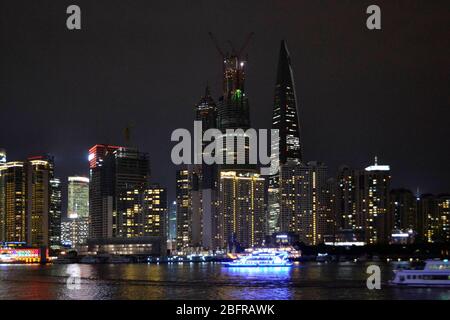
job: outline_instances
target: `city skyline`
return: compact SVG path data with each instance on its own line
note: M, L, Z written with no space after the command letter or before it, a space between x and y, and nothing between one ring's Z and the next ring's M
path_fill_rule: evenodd
M128 307L125 300L142 300L143 312L160 309L166 316L210 318L263 315L279 318L307 307L307 300L389 300L450 300L450 130L448 8L449 0L368 1L260 0L170 0L166 2L135 0L132 4L118 0L36 1L0 2L0 259L0 300L60 300L66 312L83 300L110 300L116 316L139 310L141 303ZM402 312L415 309L405 305Z
M208 15L198 29L183 32L184 40L167 24L166 35L158 35L151 26L159 21L152 11L143 11L150 16L145 18L133 10L125 21L117 19L117 29L107 30L109 20L92 20L80 34L70 34L56 28L50 36L46 30L49 25L56 25L60 19L51 14L45 22L24 13L35 26L32 30L8 18L18 9L13 4L1 15L10 27L10 33L2 35L5 45L1 60L5 68L0 81L7 91L0 102L12 121L0 127L0 146L6 149L10 160L26 158L31 155L49 153L54 156L58 174L64 185L66 176L88 174L86 149L96 143L124 144L124 128L131 125L131 141L142 150L150 153L153 170L153 179L168 187L170 200L175 198L175 187L172 181L176 167L169 163L170 147L167 141L173 128L192 128L193 108L208 82L214 99L220 96L221 84L220 59L206 32L210 29L225 47L226 38L241 44L248 32L254 31L255 35L248 48L248 64L246 90L249 97L253 127L269 128L279 40L287 39L296 75L296 88L299 99L305 160L323 160L333 174L342 164L362 168L371 163L375 155L392 167L393 187L405 187L414 191L419 187L422 192L442 193L450 191L450 179L446 165L449 153L441 147L440 139L448 135L445 81L446 74L442 65L448 61L444 44L438 40L444 29L439 27L443 20L439 13L432 17L434 24L424 29L428 17L415 26L397 33L367 33L357 19L346 19L359 13L359 5L330 5L337 21L331 23L314 3L265 4L254 16L254 22L244 20L250 11L250 4L237 4L238 11L226 5L198 3L196 8L187 10L188 19L199 15L193 11L232 12L239 26L222 19L223 26L216 26ZM97 64L77 49L88 38L93 51L103 56L106 62ZM400 10L394 5L385 3L386 11L404 20L419 10L413 6ZM119 29L135 37L119 47L112 36ZM11 125L22 120L28 135L39 139L39 143L25 137ZM28 56L24 47L43 51L48 58ZM52 70L49 77L36 82L36 76L47 69ZM263 13L272 9L281 13L279 17L266 17ZM422 39L413 46L406 40L412 35ZM384 22L387 29L393 27L394 20L388 16ZM288 11L288 5L301 16L294 19ZM26 68L36 57L41 64ZM110 17L116 17L118 10L113 5ZM177 93L166 100L168 89ZM100 35L102 48L94 42ZM52 57L63 55L68 59L59 60ZM19 30L29 36L17 37ZM161 78L168 69L169 79ZM160 43L157 51L151 43ZM394 42L396 50L388 49ZM277 26L267 31L267 25ZM345 38L355 39L350 44ZM99 74L110 74L107 79ZM60 8L53 4L54 12ZM419 37L431 33L432 37ZM190 65L197 66L194 72ZM385 48L382 54L378 48Z

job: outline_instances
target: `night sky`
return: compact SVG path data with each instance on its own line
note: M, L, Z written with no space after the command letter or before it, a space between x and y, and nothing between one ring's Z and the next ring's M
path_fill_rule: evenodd
M216 102L221 90L221 59L207 33L212 31L224 48L229 38L239 48L249 32L256 32L248 50L249 55L246 88L250 103L253 128L270 128L275 78L280 40L287 39L292 60L299 104L305 160L320 160L329 165L332 175L341 163L361 168L371 164L376 154L380 164L391 164L394 187L420 188L422 192L450 192L449 147L450 125L449 81L450 61L450 8L448 0L418 1L297 1L79 1L12 1L0 0L0 146L7 150L9 160L20 160L32 155L49 153L55 156L56 175L65 180L68 175L88 175L87 151L95 143L124 144L124 127L132 125L132 143L151 155L152 180L168 187L172 200L175 187L175 168L170 159L170 133L177 128L193 128L193 109L209 83ZM366 27L366 7L376 3L382 8L382 31L369 31ZM66 27L66 7L71 4L80 5L82 13L82 31L69 31Z

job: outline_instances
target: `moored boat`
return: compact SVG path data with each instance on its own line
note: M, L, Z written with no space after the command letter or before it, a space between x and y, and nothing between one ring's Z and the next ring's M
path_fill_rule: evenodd
M395 275L394 279L389 284L400 286L432 287L450 287L450 264L448 260L427 260L423 269L403 269L394 271Z

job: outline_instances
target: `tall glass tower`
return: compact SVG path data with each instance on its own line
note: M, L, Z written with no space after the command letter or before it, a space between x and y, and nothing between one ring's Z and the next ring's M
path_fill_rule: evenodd
M302 160L301 144L300 139L300 128L298 116L297 100L295 90L295 86L291 61L286 41L282 39L281 43L278 64L277 76L275 88L272 123L272 129L279 129L279 141L272 141L272 150L274 150L274 146L278 145L279 154L272 161L280 166L286 165L289 162L296 162L300 164ZM268 233L271 234L280 231L288 231L280 227L280 197L279 193L280 183L280 173L269 178L268 197L268 217L267 222Z
M284 164L289 160L302 160L302 156L297 101L295 90L295 86L290 57L286 42L284 39L281 43L278 65L277 78L275 87L274 104L272 122L272 129L278 129L280 138L279 143L279 154L280 164Z

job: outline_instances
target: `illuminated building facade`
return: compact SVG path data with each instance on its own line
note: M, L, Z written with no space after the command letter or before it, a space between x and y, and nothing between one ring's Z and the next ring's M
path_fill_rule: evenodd
M337 231L354 230L358 229L356 221L357 217L357 206L358 192L357 188L359 183L357 171L347 166L341 166L338 171L335 188L336 197L335 198L334 214L336 222Z
M26 205L27 227L27 243L31 246L46 246L50 245L49 237L50 225L50 209L51 189L50 182L53 178L53 159L50 157L37 156L39 157L28 158L26 165L27 184L26 187Z
M190 183L190 175L187 166L184 167L176 171L176 192L177 232L176 239L177 237L177 248L181 249L181 248L190 246L191 242L191 220L192 210L191 206Z
M395 230L399 230L403 232L407 232L411 230L417 233L418 231L417 201L415 196L410 190L404 189L394 189L390 191L389 199L390 201L389 214L392 221L392 228Z
M0 195L0 216L2 217L3 225L3 233L2 240L8 242L26 242L26 222L26 167L24 162L8 162L0 165L0 190L2 191Z
M128 232L130 228L127 224L131 220L127 215L127 211L129 210L130 202L127 197L127 192L134 193L135 190L141 190L138 192L142 197L142 192L147 186L150 172L148 154L140 152L137 149L105 145L94 145L89 151L90 174L89 195L90 237L94 239L102 239L116 237L122 237L126 238L129 235L135 236L136 232L132 231Z
M63 246L74 248L79 246L85 244L89 236L89 218L82 218L68 218L63 220L61 224L61 242Z
M217 203L217 164L203 164L190 167L192 177L191 179L192 223L192 244L195 246L201 246L208 249L217 248L216 233ZM217 106L212 98L208 86L204 95L195 108L195 120L202 122L202 126L203 134L207 129L217 128ZM205 147L206 142L203 142L202 149L202 153Z
M390 182L391 178L390 173L390 167L387 165L379 165L376 157L374 165L366 167L364 171L360 173L360 183L358 193L358 210L360 217L358 223L364 230L366 244L388 243L392 229L392 220L389 209L389 201Z
M272 160L277 162L279 165L283 165L290 161L302 161L300 134L300 128L298 114L298 110L293 73L290 56L286 41L282 40L280 48L274 98L272 121L272 129L279 130L279 141L272 141L272 150L276 144L279 150L278 154L274 156ZM280 191L280 171L277 174L269 178L268 193L268 233L271 234L281 231L280 209L281 198Z
M324 242L324 238L329 235L333 228L333 220L331 216L329 186L327 182L327 167L323 164L319 162L309 162L305 165L295 161L289 161L285 164L280 166L280 177L281 209L280 220L281 232L292 232L298 234L301 241L308 245L316 245Z
M67 216L72 219L77 218L85 218L89 217L89 178L77 176L69 176L68 179L68 191Z
M113 213L114 187L115 177L113 163L114 157L113 152L119 148L118 146L102 145L98 144L89 149L90 182L89 187L89 199L90 237L96 239L112 237L112 219Z
M450 195L446 194L435 195L431 194L422 194L418 199L418 223L424 227L420 228L424 231L419 233L422 234L425 241L430 243L441 242L450 242L450 211L449 207L450 203Z
M219 206L218 237L221 248L226 248L230 249L234 246L238 246L242 248L247 248L257 246L262 244L265 236L264 229L265 224L264 191L265 179L256 173L252 173L245 171L224 171L220 172L219 188Z
M298 110L292 66L289 52L287 48L287 42L282 40L279 56L277 75L277 79L275 87L274 103L272 119L272 129L279 129L279 159L281 164L286 163L289 159L300 160L302 159Z
M59 178L54 178L50 180L50 197L49 220L49 246L57 246L61 245L61 226L62 204L62 191L61 182Z
M167 239L172 240L176 240L177 228L177 203L176 201L172 201L170 205L168 218L167 223L167 229L168 231L167 235Z
M147 190L146 188L144 195L145 215L144 220L144 236L157 236L164 240L167 239L167 235L166 222L168 218L167 195L167 190L159 185L151 185Z
M418 219L422 226L421 230L425 241L431 243L435 240L438 233L439 223L437 208L437 200L435 195L431 194L424 194L419 197L418 202Z
M443 242L450 243L450 194L442 194L437 197L437 208L438 228L437 239L439 242Z

